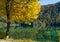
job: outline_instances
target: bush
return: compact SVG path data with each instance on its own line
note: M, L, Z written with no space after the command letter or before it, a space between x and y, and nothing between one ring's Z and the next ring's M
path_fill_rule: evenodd
M0 31L0 39L4 39L5 35L5 32L4 31Z
M27 39L38 40L39 41L40 40L56 40L57 39L58 40L58 35L56 29L55 31L55 27L54 29L52 28L15 28L17 29L11 28L10 31L10 37L14 38L15 39ZM56 33L57 35L57 36L55 35ZM52 39L52 38L53 38L54 39Z
M40 41L48 41L46 40L50 41L53 40L51 41L56 41L57 42L58 40L58 31L57 33L58 29L51 27L53 28L10 28L9 34L10 38L17 39L30 39ZM0 29L0 39L3 39L5 37L5 33L6 29Z

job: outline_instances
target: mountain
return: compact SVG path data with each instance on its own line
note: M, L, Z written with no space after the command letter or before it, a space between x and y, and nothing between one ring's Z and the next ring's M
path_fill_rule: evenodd
M54 26L59 25L60 27L60 2L58 2L58 3L46 5L42 6L41 13L42 11L42 15L40 17L39 15L39 20L45 21L47 24L54 25Z
M52 12L48 14L54 13L53 14L58 14L56 15L60 14L60 2L59 2L55 4L53 4L42 6L42 10L43 14L50 12ZM55 12L56 12L57 13L55 13Z

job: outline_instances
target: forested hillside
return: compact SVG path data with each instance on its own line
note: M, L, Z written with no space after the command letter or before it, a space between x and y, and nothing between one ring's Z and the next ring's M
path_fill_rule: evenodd
M48 5L46 5L42 6L42 11L41 9L42 13L41 14L43 15L39 16L39 20L41 20L45 22L47 24L45 25L56 26L60 26L60 2L57 3Z

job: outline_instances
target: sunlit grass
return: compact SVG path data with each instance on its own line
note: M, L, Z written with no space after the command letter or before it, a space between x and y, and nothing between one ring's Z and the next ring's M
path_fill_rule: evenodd
M19 39L21 40L16 40L16 42L38 42L30 39L22 39L24 40Z

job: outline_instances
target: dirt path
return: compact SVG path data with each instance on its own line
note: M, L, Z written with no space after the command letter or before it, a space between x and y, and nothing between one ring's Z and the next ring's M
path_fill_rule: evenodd
M14 42L14 40L0 40L0 42Z

